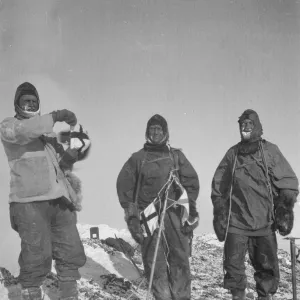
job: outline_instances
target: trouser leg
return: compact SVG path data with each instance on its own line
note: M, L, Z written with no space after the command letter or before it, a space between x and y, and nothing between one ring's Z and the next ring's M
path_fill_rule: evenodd
M46 276L51 270L52 257L51 256L50 223L48 210L49 210L49 201L40 201L42 202L20 203L11 203L10 207L11 227L18 232L21 239L21 252L19 258L20 272L19 281L23 289L28 291L24 293L24 298L26 293L29 294L28 290L37 295L40 293L38 291ZM35 288L36 293L32 290Z
M279 271L277 251L277 241L275 233L270 234L272 235L257 237L250 237L249 242L249 256L253 266L255 270L254 277L256 282L256 286L257 292L259 297L267 297L270 295L275 294L278 288L279 280L280 276Z
M78 296L76 280L80 279L80 274L78 269L84 265L86 261L86 257L82 243L76 226L77 220L77 216L75 211L71 211L69 207L60 198L52 202L53 209L52 224L52 252L59 281L60 299L77 299Z
M180 209L170 208L166 213L164 223L164 229L162 233L157 255L153 280L152 290L156 300L189 300L191 296L191 284L189 258L190 251L189 236L184 234L181 232ZM146 276L149 279L153 262L153 257L156 244L158 231L155 231L152 237L147 237L142 246L142 250L143 260Z
M168 248L167 247L168 255L168 260L170 273L169 280L170 284L170 288L173 300L187 300L191 299L191 280L189 259L190 249L189 240L189 236L182 233L181 228L180 207L176 208L172 208L168 210L165 219L165 235Z
M154 274L153 275L152 290L153 294L156 300L172 300L169 284L169 279L166 256L165 255L165 243L162 238L160 241L156 259L155 262ZM155 248L157 241L158 234L158 230L156 230L151 237L147 237L144 241L142 247L142 256L145 273L146 277L149 283L151 272L151 270L153 263Z
M248 245L248 237L246 236L230 233L228 233L226 241L224 247L224 253L225 257L224 264L224 268L226 272L224 279L224 288L231 290L245 290L247 283L247 279L245 271L246 270L244 262L247 249Z

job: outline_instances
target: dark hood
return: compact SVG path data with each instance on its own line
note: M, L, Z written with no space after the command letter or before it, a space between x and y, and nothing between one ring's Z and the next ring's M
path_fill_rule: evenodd
M241 126L242 122L246 119L250 119L253 123L254 124L254 128L251 134L251 136L249 142L253 142L259 140L261 137L263 133L262 125L259 119L259 117L257 113L254 110L248 109L246 110L245 110L239 118L238 123L239 123L240 133L241 131Z
M149 130L150 126L155 125L159 125L162 127L163 131L164 134L166 138L165 137L165 141L166 143L169 139L169 135L168 126L167 122L165 118L158 114L156 114L150 118L147 123L146 131L145 136L147 141L149 138Z
M34 85L28 82L25 82L18 86L18 87L16 91L14 101L14 105L15 107L19 105L19 103L18 103L21 96L26 95L33 95L37 97L40 106L40 101L39 96L37 90Z

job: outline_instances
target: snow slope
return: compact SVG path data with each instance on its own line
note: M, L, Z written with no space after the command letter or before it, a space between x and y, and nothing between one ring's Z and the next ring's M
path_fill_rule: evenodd
M95 225L87 225L78 224L78 228L84 245L87 257L87 263L80 271L82 278L78 281L80 300L112 299L117 300L132 299L130 300L146 299L147 287L147 283L142 274L143 270L141 259L140 252L136 250L133 260L136 266L122 253L117 251L101 242L101 239L105 239L108 237L119 237L130 243L133 247L137 246L129 234L128 230L117 230L105 225L96 225L99 230L99 236L100 240L90 239L89 229ZM223 243L218 242L214 234L204 234L200 235L195 235L193 242L193 254L190 260L191 264L192 292L191 300L227 300L231 299L231 295L222 287L223 283L222 257L223 249ZM290 254L280 249L278 253L280 265L280 270L281 278L278 291L275 298L277 300L292 300L291 269ZM0 300L20 300L20 287L17 283L17 279L0 265ZM54 269L47 277L43 285L44 300L58 300L57 284L57 280ZM248 257L246 257L245 264L248 278L247 295L247 300L255 299L256 295L255 288L255 283L253 278L254 272ZM297 265L297 288L298 298L300 295L300 261Z
M122 253L117 251L109 253L100 247L94 247L84 242L84 244L87 260L86 265L79 270L82 276L78 286L87 287L91 285L95 284L101 285L103 280L100 277L101 275L114 274L118 277L122 277L132 281L139 279L140 275L130 260ZM105 239L109 237L114 237L116 236L123 239L132 245L136 245L133 239L132 239L128 230L121 230L113 229L106 225L84 225L78 224L78 230L83 241L91 236L89 229L96 226L99 228L99 239ZM0 300L20 300L20 285L10 284L15 282L13 278L6 286L3 283L3 274L1 279L1 271L0 274ZM43 289L45 293L45 300L49 299L54 300L58 299L56 287L52 286L52 279L48 278L44 284ZM54 263L53 263L52 271L55 275ZM50 283L50 287L46 286Z

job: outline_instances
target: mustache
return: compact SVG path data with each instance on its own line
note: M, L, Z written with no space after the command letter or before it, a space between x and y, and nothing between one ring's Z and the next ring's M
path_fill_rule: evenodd
M25 105L21 108L25 111L27 111L34 112L38 110L38 106L34 105L33 106L31 105Z

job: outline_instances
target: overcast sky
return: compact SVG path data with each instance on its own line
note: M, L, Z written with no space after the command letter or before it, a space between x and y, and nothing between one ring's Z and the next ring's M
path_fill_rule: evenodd
M146 124L149 118L156 113L162 114L168 121L171 145L182 149L199 174L201 188L198 204L201 221L197 232L212 232L212 207L210 197L210 185L215 169L229 147L239 141L238 118L245 109L251 108L258 112L264 131L264 138L278 145L299 177L300 170L299 40L299 4L295 1L266 0L262 1L206 0L63 0L2 0L0 4L0 76L1 104L0 119L13 115L13 100L16 87L24 81L31 81L40 93L42 113L48 113L53 110L66 108L75 112L79 121L89 131L93 145L91 153L87 160L77 165L76 172L83 182L84 195L83 210L79 215L79 223L104 224L117 228L125 227L123 212L119 204L116 191L116 178L126 160L143 146ZM0 237L8 246L0 245L0 264L15 265L19 249L19 238L10 228L8 213L9 171L3 147L0 151L0 197ZM295 234L300 235L300 206L296 207ZM288 243L280 240L280 246L288 250ZM55 126L56 132L64 126Z

